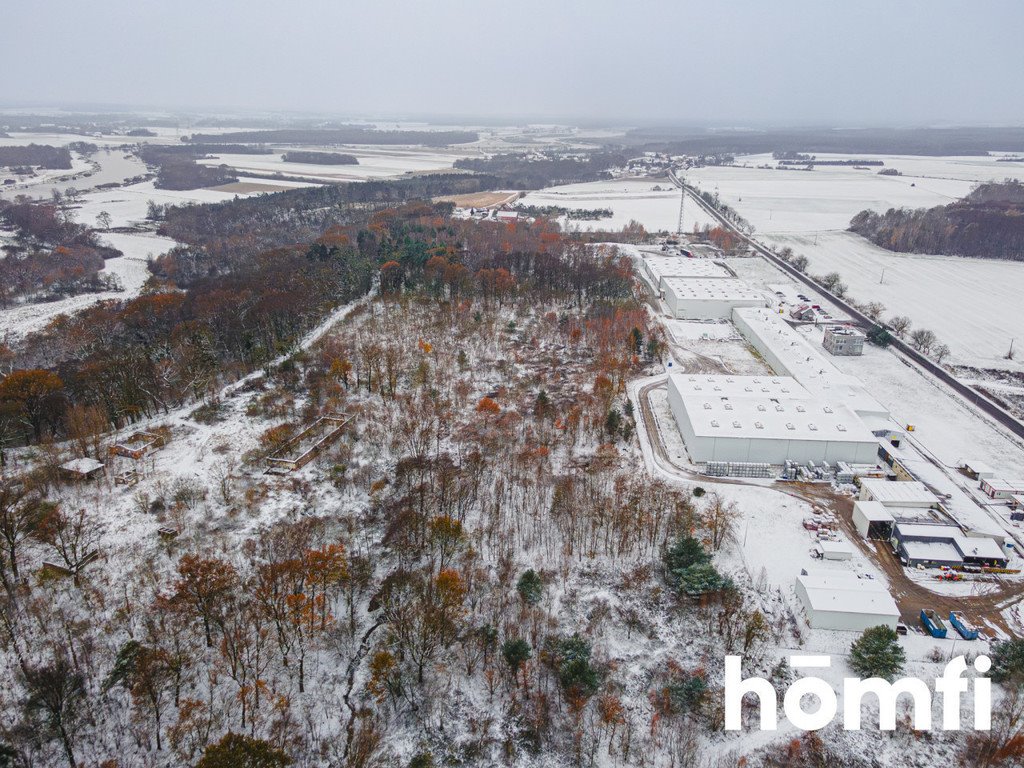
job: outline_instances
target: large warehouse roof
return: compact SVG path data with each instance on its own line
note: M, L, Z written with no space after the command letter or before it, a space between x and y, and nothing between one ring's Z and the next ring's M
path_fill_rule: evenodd
M741 307L733 310L734 323L747 340L757 348L777 374L791 376L812 392L844 403L861 416L876 416L886 420L889 411L867 392L858 378L844 373L822 355L816 346L771 311L755 307Z
M861 579L851 572L822 570L798 576L797 580L804 588L810 608L816 611L831 611L877 615L899 616L898 607L886 588L878 581Z
M876 439L859 418L847 407L812 398L786 400L769 396L722 397L714 393L682 394L681 400L697 437L741 437L767 439L860 442L876 444Z
M725 267L708 259L698 259L682 257L660 256L644 256L643 261L643 266L655 285L660 288L662 279L675 277L684 278L729 278L733 276Z
M745 282L735 278L701 278L667 277L661 281L666 294L671 293L679 301L749 301L764 302L764 294L750 287Z
M681 395L698 394L717 397L776 397L786 399L811 397L806 389L792 378L784 376L764 376L674 373L670 375L674 386Z

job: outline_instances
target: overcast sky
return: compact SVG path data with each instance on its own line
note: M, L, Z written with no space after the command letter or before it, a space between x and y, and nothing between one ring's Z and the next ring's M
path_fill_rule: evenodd
M1019 0L704 0L506 0L407 0L0 0L0 102L63 105L94 103L319 112L350 116L472 115L526 119L599 119L621 124L664 122L728 125L1024 124L1024 3Z

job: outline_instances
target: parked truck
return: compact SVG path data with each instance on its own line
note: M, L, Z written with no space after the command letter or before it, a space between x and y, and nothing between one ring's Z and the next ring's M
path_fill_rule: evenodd
M934 610L926 609L922 609L920 615L921 622L928 634L935 638L945 638L947 635L947 628L943 620Z
M961 612L951 611L949 617L949 621L959 634L966 640L973 640L977 639L979 635L979 631Z

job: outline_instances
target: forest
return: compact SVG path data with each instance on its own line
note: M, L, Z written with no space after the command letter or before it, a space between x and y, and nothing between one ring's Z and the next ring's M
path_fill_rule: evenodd
M105 259L120 257L121 251L98 244L93 229L72 222L56 205L19 201L0 201L0 221L16 232L15 244L5 246L0 261L0 306L7 307L15 300L44 301L85 292L110 290L117 285L97 274L104 268Z
M503 179L503 188L522 189L540 189L552 185L603 180L609 178L608 169L625 165L628 156L615 152L593 152L581 157L577 154L568 156L554 151L538 156L534 154L504 154L483 158L471 158L456 160L455 168L496 175Z
M71 169L71 152L65 147L57 147L46 145L33 144L25 146L0 146L0 167L23 167L36 166L48 169Z
M961 128L883 128L803 129L744 131L698 129L640 128L629 131L626 138L630 145L646 150L690 155L732 153L741 154L778 153L822 153L901 154L927 156L954 156L985 155L992 151L1024 152L1024 127L965 127Z
M358 159L354 156L350 154L327 152L303 151L291 151L283 153L282 158L283 162L306 163L328 165L353 165L358 164Z
M585 245L545 218L504 222L455 218L450 204L424 202L436 194L456 194L497 177L452 174L298 190L210 205L169 208L160 226L184 244L155 260L142 295L101 304L56 322L3 353L0 410L0 570L0 758L15 768L52 766L418 768L447 765L624 766L868 767L871 761L840 749L842 733L808 734L758 748L722 731L722 655L742 652L750 673L786 687L794 674L771 650L801 640L782 596L722 557L736 543L740 510L712 490L669 484L645 474L628 382L664 369L665 331L648 312L628 259L612 245ZM322 417L344 422L341 435L301 471L272 475L266 462ZM105 462L104 474L89 483L72 479L61 467L72 456ZM137 429L159 442L139 461L113 450ZM49 217L19 208L17 218L38 233L58 226ZM960 747L955 735L937 733L928 744L947 756ZM903 726L886 741L904 749L920 736ZM1003 744L980 740L962 748L965 755Z
M194 158L206 155L206 150L198 151L183 147L143 144L138 148L138 155L147 165L156 169L155 187L164 189L187 190L216 186L238 181L238 177L226 165L216 166L199 165Z
M980 184L964 198L947 205L924 209L890 209L883 214L870 210L861 211L851 221L850 230L889 250L900 252L936 254L995 259L1024 260L1024 184L1016 180L1008 180L1001 183Z
M474 131L426 131L404 130L380 130L355 126L325 129L285 129L229 132L217 134L207 134L197 133L188 138L188 142L211 143L224 142L323 145L344 144L387 145L414 145L438 147L475 142L480 136Z

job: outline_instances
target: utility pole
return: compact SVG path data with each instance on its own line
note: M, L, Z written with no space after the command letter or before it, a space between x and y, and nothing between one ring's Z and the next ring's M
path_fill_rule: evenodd
M684 230L684 204L686 195L685 180L680 177L680 198L678 218L677 229L677 234L682 237Z

